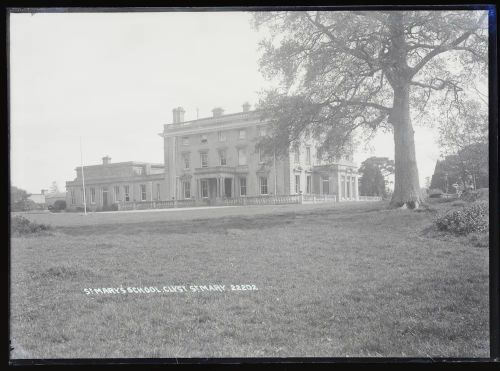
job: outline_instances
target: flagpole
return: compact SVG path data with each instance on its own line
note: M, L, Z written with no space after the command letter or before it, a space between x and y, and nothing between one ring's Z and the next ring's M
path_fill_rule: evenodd
M84 210L84 214L87 215L86 206L86 200L85 183L84 172L83 161L83 157L82 152L83 154L82 147L82 140L80 136L80 148L81 166L82 178L83 194Z

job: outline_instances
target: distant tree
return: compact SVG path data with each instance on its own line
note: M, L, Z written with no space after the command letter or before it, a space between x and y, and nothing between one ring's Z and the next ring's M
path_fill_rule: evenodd
M20 188L13 186L11 186L11 194L10 192L11 198L11 204L14 203L24 200L28 199L28 198L30 194L26 191Z
M425 180L425 188L427 191L430 187L431 183L431 177L426 177Z
M359 170L358 170L362 175L360 179L360 192L362 195L373 196L378 196L387 197L386 185L387 181L387 176L394 173L394 161L390 160L386 157L370 157L363 162Z
M431 182L431 189L440 188L443 192L454 193L453 184L458 184L461 189L474 188L472 189L483 188L487 188L489 179L488 172L488 147L487 143L478 143L465 147L456 154L447 156L442 160L437 161L434 173Z
M395 184L390 205L416 207L422 202L415 151L414 136L410 110L423 113L431 96L442 97L444 102L461 100L461 91L478 75L485 76L487 65L487 11L284 11L255 13L254 19L256 27L268 27L270 38L262 41L261 69L266 77L279 79L278 86L267 93L260 103L263 118L269 119L273 124L272 139L263 143L274 150L287 147L303 135L311 135L320 142L322 151L330 159L346 151L346 147L355 132L362 128L368 135L381 128L393 132L395 148Z
M475 100L470 100L459 104L455 104L448 110L446 118L443 123L439 127L439 142L442 152L446 155L456 155L456 165L459 169L461 181L464 187L472 186L474 189L478 188L478 183L487 187L488 171L488 115L484 106Z
M36 208L36 204L31 200L27 199L30 195L28 192L20 188L11 185L10 199L11 211L19 211L28 210Z
M59 193L59 189L58 185L56 181L53 181L50 187L49 192L50 194L54 194Z
M457 156L455 155L446 156L444 160L438 160L435 167L434 174L432 175L430 187L432 189L439 189L446 193L454 193L453 184L461 182L461 178L460 169Z

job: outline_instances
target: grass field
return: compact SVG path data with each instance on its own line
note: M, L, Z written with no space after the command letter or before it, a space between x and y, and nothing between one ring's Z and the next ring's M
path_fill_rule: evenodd
M488 248L471 246L468 240L429 232L433 213L429 211L388 210L383 202L249 207L133 213L71 214L28 214L28 219L49 223L56 228L51 234L11 238L11 336L14 358L159 357L343 357L349 356L432 357L488 357L489 347ZM85 294L85 288L163 287L172 285L187 286L188 292L167 293ZM190 292L189 285L225 285L226 291ZM230 285L255 285L259 290L229 291ZM450 208L449 203L436 208Z

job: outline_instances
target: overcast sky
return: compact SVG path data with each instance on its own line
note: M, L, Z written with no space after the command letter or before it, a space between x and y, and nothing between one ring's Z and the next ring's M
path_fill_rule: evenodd
M263 36L251 27L249 13L239 12L171 13L82 13L10 14L11 183L34 194L48 188L56 180L60 189L65 190L65 182L75 178L75 167L80 165L79 141L82 137L85 165L100 164L102 156L109 155L113 162L130 161L163 163L163 142L158 133L162 132L164 124L172 122L172 107L184 106L187 120L196 118L198 108L200 118L210 116L213 107L220 106L228 113L239 112L244 102L257 103L259 91L269 85L258 72L258 42ZM415 127L417 160L422 187L426 177L431 176L439 153L434 130ZM371 151L359 151L354 155L358 165L366 158L374 155L395 158L392 134L379 134L373 142Z

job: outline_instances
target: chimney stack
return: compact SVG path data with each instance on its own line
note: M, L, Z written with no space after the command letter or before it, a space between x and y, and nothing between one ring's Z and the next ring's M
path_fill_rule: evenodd
M107 165L110 164L111 160L111 159L108 155L102 158L103 164L103 165Z
M224 111L221 107L217 107L212 110L213 116L214 117L219 117L223 115Z
M173 119L172 123L175 124L182 122L184 122L184 116L185 110L181 107L177 107L172 110L173 114Z
M246 102L242 105L243 111L244 112L249 112L251 105L247 102Z

